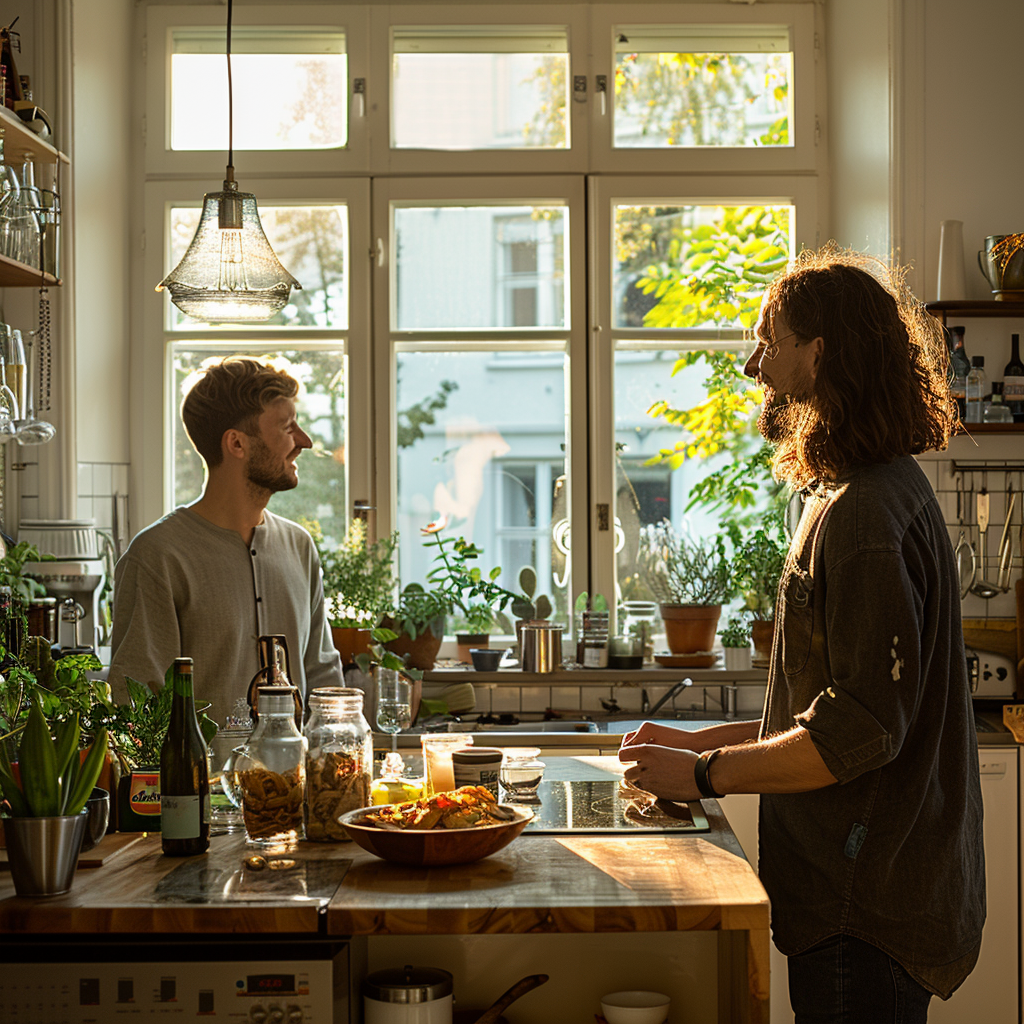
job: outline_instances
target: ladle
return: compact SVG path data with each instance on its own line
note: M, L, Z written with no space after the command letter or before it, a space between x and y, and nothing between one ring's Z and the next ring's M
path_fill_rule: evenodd
M975 551L966 534L963 517L963 503L964 495L961 478L958 482L957 495L957 520L959 528L959 536L954 551L960 589L961 598L965 598L976 578L977 570L977 559ZM964 561L969 557L970 563L970 570L965 582Z
M987 580L987 558L986 535L989 523L990 513L990 496L984 481L982 487L977 496L977 516L981 554L982 578L974 583L970 588L970 593L987 600L1001 593L1000 588Z

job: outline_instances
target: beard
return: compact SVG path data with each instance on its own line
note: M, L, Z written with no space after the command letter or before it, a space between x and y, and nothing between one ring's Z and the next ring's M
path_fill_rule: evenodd
M771 385L763 384L764 400L757 422L758 430L767 442L777 443L793 437L806 422L813 405L814 380L809 375L800 378L788 392L778 392Z
M258 437L253 437L252 452L246 470L247 481L251 486L274 493L292 489L297 486L297 478L292 476L273 455L264 441Z

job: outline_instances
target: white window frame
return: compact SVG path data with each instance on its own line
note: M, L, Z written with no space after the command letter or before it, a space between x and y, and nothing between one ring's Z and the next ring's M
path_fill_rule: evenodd
M341 4L244 6L236 4L233 13L234 26L277 26L282 24L344 31L346 37L347 69L349 98L348 139L345 148L260 151L235 149L234 155L240 189L254 191L251 180L289 168L301 174L367 173L369 162L369 121L365 95L361 99L353 92L355 79L368 80L368 8ZM170 149L170 123L172 31L176 29L199 27L223 28L226 24L226 9L221 3L212 6L154 5L146 9L145 78L145 116L143 131L146 175L191 174L207 176L217 172L222 180L228 144L226 132L222 151L174 151Z
M793 236L797 248L819 245L820 235L817 180L800 176L751 178L602 176L589 179L588 206L591 222L591 317L594 326L590 332L590 434L592 441L590 463L591 513L595 520L591 525L591 576L595 591L607 595L616 594L614 532L596 530L596 508L604 502L614 515L616 495L614 385L615 351L658 348L676 351L699 348L733 348L744 345L745 333L741 328L616 328L612 326L613 300L612 274L614 245L613 206L618 205L753 205L792 204L794 208Z
M208 340L219 346L236 346L240 352L295 348L344 350L346 363L346 450L347 494L354 500L368 499L374 505L373 443L366 430L351 430L352 423L369 423L372 409L373 371L370 349L370 273L363 243L370 235L370 184L366 178L302 179L279 178L260 181L257 198L258 205L347 204L349 221L349 304L347 329L274 328L238 325L197 329L168 327L169 293L155 291L155 286L172 267L169 238L170 210L174 207L200 206L204 190L219 190L219 183L182 181L149 182L144 189L146 237L156 242L145 247L143 261L144 294L141 338L131 372L133 400L131 449L133 518L144 524L152 523L173 506L173 423L181 397L174 394L171 343L191 343Z
M695 3L657 4L594 4L591 28L594 75L604 75L610 91L606 103L590 103L592 172L634 174L639 166L649 173L727 174L738 173L777 174L818 171L823 165L824 155L820 146L816 57L815 3L761 3L754 5ZM788 25L793 49L793 121L791 128L796 145L789 147L614 148L613 141L615 50L616 28L621 25L682 25L695 23L732 25L755 24Z
M568 353L566 456L569 478L571 535L586 536L586 417L582 414L586 400L585 364L586 342L584 178L574 176L429 178L389 178L373 182L373 216L378 256L373 269L375 374L378 385L375 425L377 479L390 490L386 499L377 503L377 535L390 534L397 514L396 389L397 353L421 351L495 351L496 346L517 350L557 351ZM462 203L485 205L539 205L556 202L565 206L568 216L568 236L565 244L566 284L570 322L566 328L402 331L392 329L394 304L394 210L396 206ZM572 583L574 591L586 588L587 560L574 561ZM380 385L387 381L386 396Z

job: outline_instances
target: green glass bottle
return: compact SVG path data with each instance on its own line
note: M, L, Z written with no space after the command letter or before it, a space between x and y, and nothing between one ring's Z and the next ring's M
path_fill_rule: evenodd
M209 847L210 823L208 749L200 730L195 710L192 673L193 666L191 658L177 658L173 665L171 715L168 731L161 749L160 778L162 849L169 856L190 856L204 853Z

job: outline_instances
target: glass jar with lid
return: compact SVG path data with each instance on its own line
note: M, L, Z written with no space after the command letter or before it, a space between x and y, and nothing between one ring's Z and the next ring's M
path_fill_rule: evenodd
M513 801L539 803L537 792L541 783L546 764L538 759L540 752L539 748L507 748L499 773L499 780L507 798Z
M306 839L325 842L348 841L349 837L339 820L345 812L369 806L373 764L372 734L363 713L364 691L349 687L315 688L309 696L309 716L304 732L308 747L306 755L305 826Z
M268 686L259 688L259 722L235 763L247 841L251 844L268 845L291 842L303 838L303 802L306 768L305 763L306 741L295 724L295 700L293 687Z
M660 632L661 622L657 603L650 601L625 601L622 606L624 617L620 627L622 634L640 639L643 646L643 662L651 665L654 661L654 638L656 633Z

